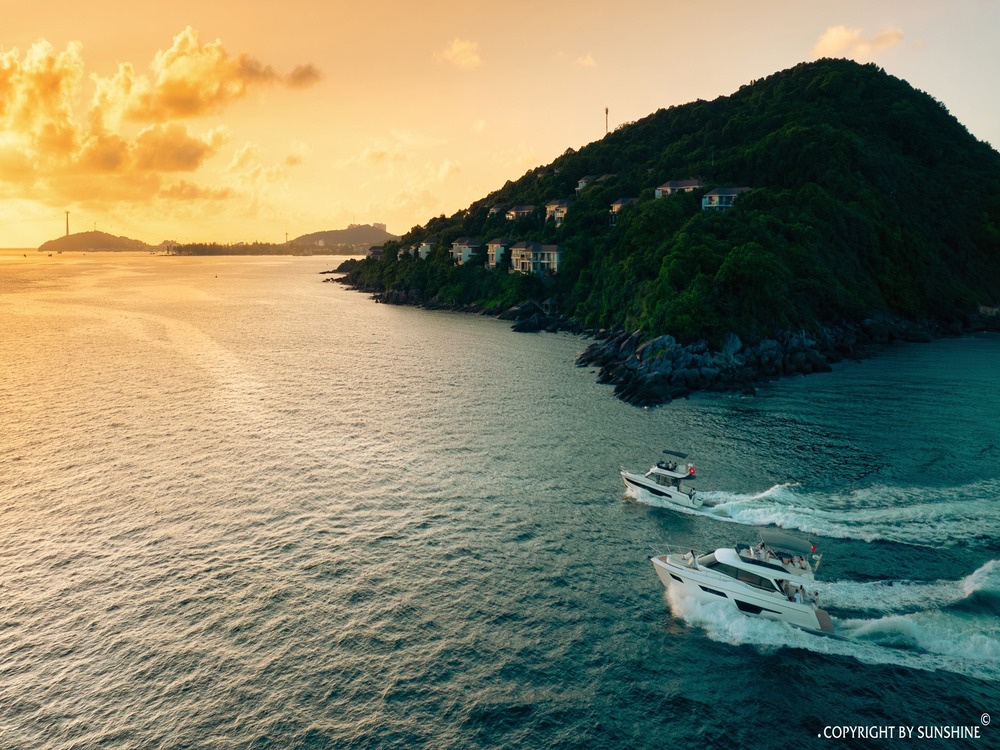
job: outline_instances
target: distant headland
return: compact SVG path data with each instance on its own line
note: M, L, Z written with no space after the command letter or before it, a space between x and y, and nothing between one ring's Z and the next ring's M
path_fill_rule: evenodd
M345 229L326 230L303 235L284 243L246 242L226 244L212 242L200 243L181 243L169 240L153 245L138 240L97 231L90 231L66 235L44 243L38 248L38 252L155 252L174 255L310 255L314 254L353 255L364 255L370 247L399 239L387 231L385 224L376 223L368 225L351 224Z

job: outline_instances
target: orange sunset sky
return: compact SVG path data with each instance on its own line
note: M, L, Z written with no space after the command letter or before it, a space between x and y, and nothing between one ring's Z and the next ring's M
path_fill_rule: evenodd
M71 232L95 229L156 244L162 241L274 242L352 223L383 222L396 234L441 213L449 215L528 170L604 136L606 106L612 128L665 107L729 94L752 80L824 55L872 61L937 98L978 138L1000 145L1000 102L994 92L999 64L1000 4L991 0L823 2L780 0L718 5L668 0L502 2L289 0L264 4L183 0L153 4L112 0L5 2L0 27L0 247L33 247L63 234L68 210Z

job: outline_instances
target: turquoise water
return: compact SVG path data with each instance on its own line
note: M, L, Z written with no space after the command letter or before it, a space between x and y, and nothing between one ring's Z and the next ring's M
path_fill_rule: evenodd
M702 395L654 411L629 408L572 362L587 342L567 335L518 335L493 319L378 305L317 275L339 261L321 258L196 258L66 254L53 258L0 256L0 567L0 745L4 748L286 748L779 746L852 742L817 739L825 727L846 725L975 726L982 735L964 746L992 747L997 731L981 722L1000 699L1000 446L1000 337L987 335L889 349L876 359L765 387L756 398ZM667 598L647 558L667 543L700 548L752 538L757 524L807 531L823 550L821 596L844 638L821 638L772 623ZM691 515L626 499L618 469L646 469L665 447L693 455L708 506Z

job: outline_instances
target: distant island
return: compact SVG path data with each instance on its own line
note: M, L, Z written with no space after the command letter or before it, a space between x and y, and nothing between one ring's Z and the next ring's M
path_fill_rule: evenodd
M399 240L399 236L391 234L386 230L386 224L375 223L370 225L356 224L350 224L346 229L322 231L303 235L291 241L294 245L321 248L336 248L346 246L354 248L363 246L365 251L372 246L378 246L390 241Z
M215 243L170 244L167 253L177 255L366 255L372 246L381 246L384 242L399 240L398 236L388 233L384 224L359 225L351 224L345 229L324 231L303 235L286 243L238 243L226 245Z
M359 225L351 224L345 229L323 231L304 235L285 243L182 243L166 241L154 246L135 239L120 237L97 231L91 231L67 235L44 243L37 249L41 252L106 252L139 251L159 252L176 255L365 255L372 246L398 240L398 236L388 233L384 224Z
M96 251L94 252L146 251L151 249L149 245L141 241L119 236L115 236L99 231L88 231L81 233L71 234L43 243L37 250L41 252L79 252Z
M563 327L607 337L580 360L580 365L601 367L600 377L628 402L648 406L700 389L751 389L757 379L827 370L833 362L863 356L881 343L998 328L1000 295L1000 153L977 139L938 101L874 65L822 58L747 84L731 95L663 109L532 170L453 215L435 217L361 261L343 266L343 282L384 302L511 314L525 331Z

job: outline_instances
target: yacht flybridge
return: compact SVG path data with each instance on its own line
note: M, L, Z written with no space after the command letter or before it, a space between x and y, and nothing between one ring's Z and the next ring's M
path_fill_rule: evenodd
M813 545L782 532L762 531L760 545L740 544L701 554L692 551L663 554L650 559L664 586L702 602L726 601L744 614L782 621L803 629L824 633L833 633L834 627L830 614L819 607L817 592L808 590L821 560Z
M675 458L683 460L688 459L686 454L666 450L662 452L669 458L661 460L644 474L632 473L622 469L620 473L629 493L638 499L653 498L667 501L674 504L690 508L699 508L702 504L702 500L696 496L695 490L682 483L692 481L697 477L694 463L678 463Z

